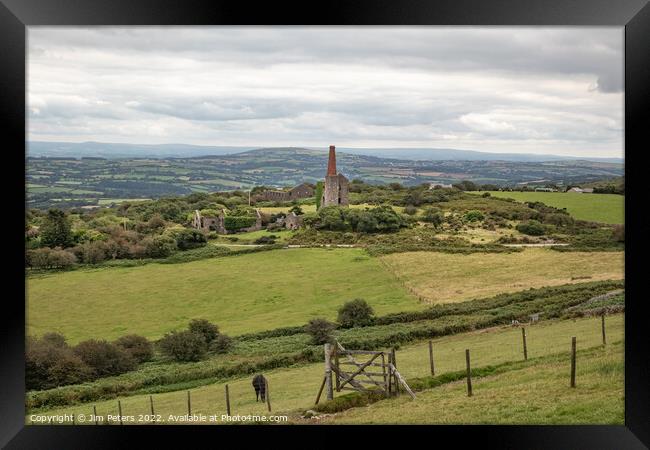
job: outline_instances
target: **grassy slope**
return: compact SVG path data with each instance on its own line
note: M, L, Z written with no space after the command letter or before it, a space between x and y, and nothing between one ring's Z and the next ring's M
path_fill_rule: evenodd
M346 301L359 297L366 299L378 314L418 309L423 307L396 282L377 260L366 256L361 249L287 249L225 258L210 259L180 264L150 264L139 267L83 270L31 277L27 281L27 315L28 333L37 335L50 331L60 331L73 343L89 338L115 338L132 332L156 339L170 330L184 328L192 318L204 318L218 324L225 333L238 334L304 324L311 318L322 315L334 321L337 308Z
M399 253L383 256L380 260L412 290L433 303L453 302L494 295L506 292L512 292L528 288L557 285L568 283L612 279L622 279L624 275L623 252L571 252L561 253L545 248L527 248L523 252L496 254L450 254L434 252L421 252ZM589 277L572 280L572 277Z
M491 191L491 195L499 197L510 198L523 202L528 201L538 201L557 208L566 208L569 213L574 217L579 219L614 224L620 224L624 222L624 196L613 194L585 194L550 192L511 192Z
M544 396L548 392L576 403L575 407L582 411L603 409L611 412L612 421L623 421L623 377L596 376L587 384L586 365L579 357L578 362L578 396L568 396L568 362L548 372L557 378L546 379L547 373L530 369L525 376L532 394L521 404L517 402L512 410L515 415L525 408L549 413L543 420L579 421L582 417L567 415L560 410L556 418L548 410L549 400ZM471 349L473 367L522 360L520 328L505 327L440 338L433 341L437 374L464 369L464 349ZM529 358L569 351L571 336L577 336L578 350L597 347L601 344L600 318L586 318L574 320L543 322L527 328ZM309 408L313 403L323 375L323 365L319 363L287 369L278 369L265 373L270 385L273 413ZM401 374L407 378L421 377L429 374L428 347L426 341L401 348L397 353L398 366ZM232 414L265 414L267 406L255 402L250 376L229 381ZM224 382L191 389L193 413L225 414ZM166 417L170 414L185 414L187 410L186 391L153 394L156 411ZM441 421L441 411L427 411L428 415L419 416L416 408L439 405L442 400L428 401L428 393L420 393L418 402L414 405L404 397L394 401L405 402L399 412L414 421ZM51 415L67 413L90 414L95 403L99 415L117 414L117 399L70 407L53 409L40 413ZM120 398L124 415L145 414L149 412L149 395L136 395ZM608 342L612 343L623 340L623 314L607 317ZM432 392L450 392L445 401L460 402L464 401L464 385L460 384L457 388L446 387L436 388ZM496 400L488 396L485 382L477 378L474 382L475 400L489 404ZM601 359L599 364L606 363L617 369L623 362L622 348L609 359ZM482 407L480 412L467 407L467 418L475 422L482 422L480 415L488 408ZM362 418L358 409L342 415L345 421L370 420L367 416ZM500 398L509 393L508 385L520 379L514 373L500 387ZM518 397L523 389L514 386L511 394ZM530 387L541 383L548 384L543 391ZM370 407L380 408L389 402L382 402ZM453 417L460 422L464 421L462 417Z

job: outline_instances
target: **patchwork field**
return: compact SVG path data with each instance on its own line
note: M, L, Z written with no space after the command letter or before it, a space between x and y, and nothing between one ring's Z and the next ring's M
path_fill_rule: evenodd
M587 194L552 192L512 192L490 191L491 195L496 197L511 198L521 202L531 201L538 201L557 208L565 208L574 218L579 219L612 224L620 224L624 223L624 196L615 194Z
M398 253L379 257L385 266L400 279L408 289L432 303L456 302L534 287L550 286L576 282L622 279L624 275L624 252L559 252L546 248L528 248L518 253L484 254L451 254L436 252L418 252Z
M376 422L482 423L495 420L493 416L500 416L498 423L540 423L547 419L560 423L623 423L623 358L624 314L608 316L606 324L608 347L601 351L600 317L544 322L527 327L529 366L490 378L474 380L474 398L467 400L464 383L454 383L418 393L418 400L412 401L406 396L398 399L382 401L369 407L357 408L336 415L335 422ZM522 360L521 331L516 327L503 327L433 339L437 376L465 368L464 349L471 349L473 368ZM312 407L323 373L322 363L272 370L264 373L269 381L273 414L285 413L297 420L296 411ZM397 353L400 372L408 379L427 376L429 372L428 343L424 342L401 347ZM232 414L266 414L266 404L256 403L249 376L228 381L231 400ZM224 382L191 389L192 413L225 414ZM170 414L181 415L187 413L187 394L185 389L173 392L159 393L152 392L156 412L166 419ZM69 407L37 411L41 414L90 414L94 404L99 415L117 414L117 398ZM149 393L120 398L124 416L150 413ZM570 349L571 336L576 336L578 344L577 387L574 391L568 387L568 359L566 354ZM535 362L535 358L559 354L558 361ZM371 418L367 411L378 411ZM596 353L583 357L584 351ZM401 413L395 418L396 407ZM473 410L477 403L482 406Z
M192 318L204 318L219 325L223 332L234 335L288 326L302 325L311 318L322 315L334 321L337 308L345 302L358 297L366 299L374 308L377 315L423 308L384 268L377 259L370 258L360 249L286 249L229 257L203 260L180 264L149 264L137 267L80 270L27 277L27 316L28 334L38 335L51 331L62 332L72 343L91 338L113 339L131 333L141 334L149 338L158 338L168 331L184 328Z

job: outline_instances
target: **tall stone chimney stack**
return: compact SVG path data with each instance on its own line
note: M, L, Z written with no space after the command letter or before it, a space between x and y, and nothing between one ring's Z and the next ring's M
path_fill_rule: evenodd
M336 165L336 161L335 146L330 144L329 149L329 158L328 163L327 176L334 176L337 174Z

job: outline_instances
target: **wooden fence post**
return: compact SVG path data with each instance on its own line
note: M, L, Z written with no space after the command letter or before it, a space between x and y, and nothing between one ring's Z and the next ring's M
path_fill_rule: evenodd
M392 354L388 353L388 382L388 392L389 396L391 396L393 392L393 374L391 366L392 362Z
M602 341L603 345L606 345L606 340L605 321L605 312L603 312L601 318L601 323L602 337Z
M192 415L191 414L191 401L190 392L188 389L187 394L187 400L188 412L188 416Z
M401 395L400 394L399 382L396 374L394 372L393 377L393 383L394 391L397 396ZM397 370L396 357L396 351L394 347L391 350L392 363L395 369L396 370Z
M271 412L270 394L269 390L269 386L268 379L265 378L265 394L267 403L268 411Z
M319 389L315 403L316 405L318 404L323 390L326 383L326 377L323 377L323 380Z
M154 406L152 397L150 394L149 398L150 402L150 409L153 423L154 421L155 423L155 419Z
M75 415L76 414L72 413L72 424L75 425L76 425L75 419Z
M95 425L98 425L98 419L97 414L96 405L93 405L93 413L95 420Z
M326 388L326 396L327 400L332 400L333 398L332 370L331 367L331 343L324 343L325 362L325 366Z
M467 380L467 387L468 397L472 397L471 371L470 364L470 350L468 349L467 348L465 352L466 356Z
M525 327L523 327L521 328L522 332L523 348L524 356L524 360L527 360L527 349L526 334Z
M570 386L575 389L575 385L576 357L576 337L572 337L572 343L571 364L571 379Z
M120 425L123 425L122 415L122 411L121 404L120 400L118 400L118 409L119 421Z
M227 383L225 386L226 405L227 413L228 416L232 415L231 414L230 402L229 395L229 387Z
M432 342L433 341L429 340L429 351L430 367L431 375L434 376L435 376L434 362L433 355L433 351Z
M334 363L337 368L339 368L339 364L338 347L337 345L334 345ZM336 391L340 393L340 378L338 372L335 375L335 381Z

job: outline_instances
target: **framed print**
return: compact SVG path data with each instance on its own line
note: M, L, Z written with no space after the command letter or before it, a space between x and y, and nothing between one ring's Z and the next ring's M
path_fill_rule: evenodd
M8 263L17 292L6 302L2 442L8 448L117 446L135 432L153 440L177 435L185 445L199 433L211 439L251 431L267 441L285 439L284 433L327 434L329 429L433 436L510 448L645 448L648 444L648 339L641 282L643 222L632 215L643 210L643 151L647 126L650 8L643 1L611 2L384 2L324 3L310 9L291 3L256 6L227 2L2 1L2 115L7 146L7 224L23 267ZM21 216L24 241L14 239Z

